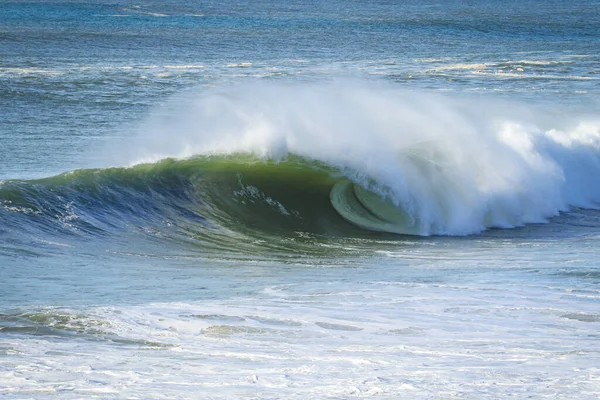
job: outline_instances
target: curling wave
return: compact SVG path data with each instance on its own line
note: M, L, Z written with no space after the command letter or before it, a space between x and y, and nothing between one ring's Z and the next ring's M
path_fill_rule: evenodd
M348 237L373 232L413 235L468 235L494 227L508 228L546 220L572 207L597 208L600 200L600 122L590 118L554 115L482 99L472 100L403 92L381 85L346 84L290 85L263 84L216 89L175 99L160 116L151 119L144 127L143 140L127 148L127 158L136 160L131 167L77 171L37 181L6 181L0 188L0 216L4 227L74 230L95 234L120 227L170 224L178 234L193 232L207 241L219 242L218 234L262 232L274 236L302 232Z
M325 164L350 183L337 185L331 195L336 210L349 222L364 229L418 235L468 235L494 227L506 228L541 222L573 207L597 208L600 200L600 182L596 177L600 171L600 122L594 114L563 110L534 108L525 104L502 102L484 97L471 98L404 91L385 83L344 82L291 84L260 83L215 89L176 98L166 107L166 111L149 120L136 146L129 146L126 160L155 160L170 156L251 154L261 159L286 160L292 155Z

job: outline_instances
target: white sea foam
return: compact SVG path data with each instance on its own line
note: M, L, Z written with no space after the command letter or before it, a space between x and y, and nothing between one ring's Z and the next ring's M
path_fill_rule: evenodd
M596 207L600 199L600 184L596 178L600 170L600 121L572 116L560 119L526 107L522 104L509 104L482 98L470 99L404 91L382 85L368 85L352 82L287 85L261 83L216 89L175 99L162 113L151 118L143 128L141 139L135 146L134 161L151 161L166 157L188 157L199 154L252 153L260 157L282 159L291 153L324 162L341 170L349 179L385 196L420 222L420 234L470 234L492 227L512 227L546 220L571 206Z
M600 393L595 340L600 319L593 300L578 297L564 290L570 287L543 276L540 283L522 288L526 273L499 274L483 271L476 280L462 270L463 277L442 278L443 268L432 282L418 282L407 275L403 281L388 281L398 263L388 265L381 259L386 268L372 268L372 281L307 279L260 287L256 294L192 302L169 302L131 306L119 305L73 309L47 307L32 314L32 322L22 321L22 326L36 324L55 329L48 334L10 335L0 345L0 394L17 398L54 396L60 392L73 398L118 393L122 397L167 398L194 398L200 393L209 398L347 398L355 396L396 399L464 398L493 399L512 395L522 399L534 393L539 397L594 398ZM437 264L455 269L457 264L450 259ZM499 288L496 281L500 276L506 285Z

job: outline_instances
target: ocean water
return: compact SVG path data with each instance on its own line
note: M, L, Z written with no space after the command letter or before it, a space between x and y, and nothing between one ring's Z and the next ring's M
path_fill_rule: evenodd
M597 399L600 395L600 37L599 0L363 1L69 1L0 2L0 394L3 398L254 399L359 398L404 399Z

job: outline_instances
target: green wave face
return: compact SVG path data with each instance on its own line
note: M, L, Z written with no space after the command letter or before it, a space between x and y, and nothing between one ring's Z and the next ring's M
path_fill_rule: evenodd
M299 157L292 156L283 161L267 161L241 157L212 159L203 161L202 174L196 174L192 180L198 203L209 204L211 211L210 215L222 225L234 230L247 229L284 235L293 232L304 232L335 236L355 236L366 231L414 235L419 235L419 223L391 202L347 179L337 169Z
M329 194L331 190L341 179L339 172L332 168L297 157L291 157L281 162L233 159L217 159L204 164L202 173L195 176L192 180L198 203L209 207L211 218L219 224L237 231L245 231L252 230L265 233L284 235L296 232L304 232L335 236L357 235L362 230L351 224L337 213L330 203Z
M384 233L418 234L418 224L390 202L346 179L338 169L293 155L281 161L265 160L245 155L197 157L185 160L167 159L157 163L137 165L133 167L79 170L49 178L32 181L8 181L0 184L0 230L17 237L13 240L26 242L26 235L39 236L51 232L53 236L69 238L93 235L111 238L124 243L142 236L200 246L203 252L228 250L255 253L257 248L281 250L315 251L313 238L367 238Z

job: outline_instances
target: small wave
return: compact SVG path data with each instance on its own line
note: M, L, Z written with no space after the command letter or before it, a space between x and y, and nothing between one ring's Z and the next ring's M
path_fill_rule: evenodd
M461 70L478 70L483 69L494 66L496 65L492 63L460 63L458 64L452 64L439 66L431 69L433 71Z
M235 68L236 67L242 68L249 67L250 67L254 64L251 62L239 62L241 63L236 63L228 64L227 67Z
M489 75L504 78L513 78L535 80L600 80L600 78L591 76L569 75L562 75L540 74L527 74L522 70L518 72L485 71L473 71L473 74L484 75Z
M38 68L0 68L0 76L8 76L6 77L15 76L53 76L62 75L66 73L66 71L58 70L54 69Z
M201 69L206 68L202 65L165 65L164 68L169 69Z
M426 74L443 75L460 75L467 73L478 75L487 75L497 77L503 77L524 79L583 80L591 80L598 79L584 74L594 74L593 69L589 68L583 73L573 74L571 70L577 64L572 60L567 59L565 60L514 60L494 61L475 63L453 63L438 65L425 71Z

